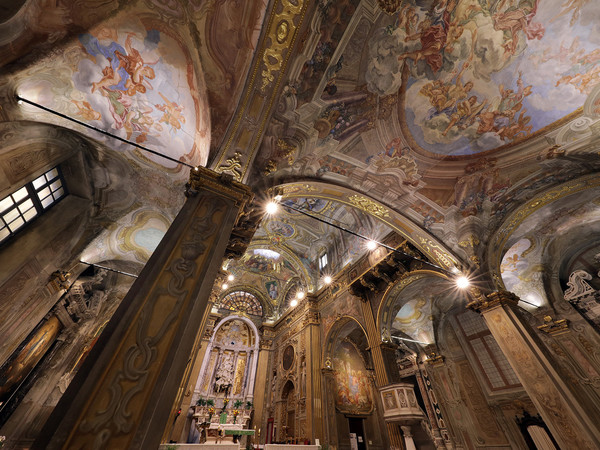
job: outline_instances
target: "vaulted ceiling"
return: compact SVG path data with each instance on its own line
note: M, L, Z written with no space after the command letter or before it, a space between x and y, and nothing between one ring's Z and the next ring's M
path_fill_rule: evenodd
M503 224L536 195L598 170L598 155L585 153L597 138L600 97L600 6L592 2L533 1L417 0L399 2L394 13L385 12L375 0L319 1L192 1L82 2L50 7L42 0L29 0L20 8L0 10L9 19L0 24L0 95L4 101L0 140L4 149L44 145L67 158L82 149L85 153L86 180L94 203L94 237L82 254L87 262L124 261L142 267L184 202L182 191L189 172L186 165L215 167L221 149L229 145L235 125L261 130L260 143L246 182L261 189L287 183L324 184L345 195L301 189L286 196L284 201L378 240L394 232L418 244L444 242L446 254L453 254L463 268L488 270L511 287L506 274L517 261L501 260L511 245L522 255L538 220L546 220L552 210L501 236ZM228 265L240 285L253 286L267 296L274 281L279 291L270 298L278 305L291 284L314 291L320 287L317 259L325 249L339 256L329 264L337 271L365 253L358 238L284 208L277 215L265 218L245 257ZM286 46L284 81L271 89L277 95L264 124L240 112L255 77L266 77L260 66L269 60L264 49L277 47L265 33L275 15L299 7L304 12L277 26L283 43L291 26L299 26L298 37ZM15 94L169 157L151 154L35 108L15 103ZM587 218L598 213L597 201L585 202ZM498 244L493 255L485 250L491 241ZM256 100L249 114L260 109ZM557 242L555 252L565 248Z

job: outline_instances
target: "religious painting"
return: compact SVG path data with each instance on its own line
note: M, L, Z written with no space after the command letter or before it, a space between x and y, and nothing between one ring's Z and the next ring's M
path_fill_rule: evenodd
M600 80L600 3L587 1L540 0L408 0L393 18L385 18L378 33L370 44L369 62L365 76L369 90L383 97L398 92L403 103L399 108L401 122L412 147L436 154L451 155L468 155L519 142L577 110Z
M372 388L372 384L371 379L366 370L363 360L354 346L349 342L341 342L336 346L333 364L335 374L336 388L337 388L335 396L336 408L341 412L354 414L371 412L373 407Z
M277 299L279 295L278 282L276 281L270 281L265 283L265 286L269 296L272 300L276 300Z
M292 366L294 361L295 355L294 347L292 345L288 345L284 350L282 360L282 366L284 370L289 370Z
M0 370L0 407L8 401L50 348L56 339L62 327L59 321L55 316L51 316L48 320L43 323L35 330L31 333L29 338L25 340L23 345L15 351L11 357L6 361Z
M288 223L278 220L272 220L267 223L266 227L269 233L276 234L288 238L294 236L296 233L296 231L292 225Z

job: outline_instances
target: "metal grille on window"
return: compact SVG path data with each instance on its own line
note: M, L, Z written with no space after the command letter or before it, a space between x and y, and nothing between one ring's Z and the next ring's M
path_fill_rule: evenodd
M55 167L11 194L0 200L0 243L4 242L24 225L32 220L53 204L66 195L66 193L59 169Z

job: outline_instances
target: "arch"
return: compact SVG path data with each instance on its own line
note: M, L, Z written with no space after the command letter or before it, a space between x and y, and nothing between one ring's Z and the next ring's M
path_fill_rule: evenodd
M207 375L209 367L210 355L216 344L215 339L224 325L237 319L247 325L253 334L254 340L247 364L250 368L248 372L248 376L246 386L246 390L243 396L244 399L251 400L253 396L255 379L258 361L258 357L260 336L258 329L253 321L246 317L234 314L226 317L216 325L210 338L196 383L192 402L195 402L204 390L201 384Z
M555 203L575 194L581 194L592 189L600 188L600 178L595 174L590 174L543 191L519 207L506 218L491 238L487 258L488 265L494 283L498 289L507 289L501 275L501 262L504 255L512 245L516 243L520 238L525 237L525 230L535 213L542 214L546 208L552 207L556 209Z
M240 312L257 317L262 317L264 313L262 305L256 296L246 290L240 289L235 289L221 297L216 307L220 309L226 309L232 311Z
M331 327L325 339L325 344L323 348L322 361L322 367L329 368L327 364L327 358L331 359L333 355L333 347L336 341L338 335L342 330L348 323L353 322L358 326L363 333L366 339L368 335L364 326L355 318L351 316L347 315L342 315L337 319Z
M399 280L387 288L384 293L378 307L376 317L376 327L381 336L384 332L383 327L387 328L387 332L391 334L391 329L390 325L393 320L391 312L395 306L396 301L403 291L413 284L429 277L434 278L434 282L441 280L451 281L450 276L442 272L427 270L418 270L410 272L407 277Z
M260 303L263 312L262 317L266 317L273 313L273 307L260 290L253 286L244 284L245 285L236 285L225 290L220 294L218 302L220 303L224 298L233 293L238 291L242 291L246 292L256 298L256 300ZM218 303L215 303L214 307L218 307ZM243 311L236 311L240 314L241 312L243 316Z
M285 183L272 188L277 195L281 195L281 200L303 197L318 198L337 202L365 213L374 219L385 224L408 240L432 261L448 271L460 265L459 259L436 238L406 217L400 213L364 194L342 186L310 180L310 182L297 182Z

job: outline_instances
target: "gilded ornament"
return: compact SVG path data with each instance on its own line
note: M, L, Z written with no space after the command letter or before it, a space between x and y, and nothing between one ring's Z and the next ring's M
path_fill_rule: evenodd
M385 208L377 203L371 200L359 195L354 195L348 198L349 202L354 206L369 214L374 215L378 217L389 217L389 210Z
M474 235L470 235L464 240L459 242L458 245L463 248L469 247L473 248L478 245L480 244L480 240L475 236Z
M543 325L536 327L540 330L544 332L552 335L556 335L563 334L569 331L568 328L568 321L565 319L558 320L554 320L551 316L545 316Z
M236 151L233 157L227 159L225 164L220 165L216 172L223 172L228 173L232 175L236 181L240 181L242 175L241 166L242 168L241 159L241 152Z
M265 49L262 59L265 67L262 72L262 91L275 79L274 74L282 69L284 60L283 56L283 52L292 46L294 37L290 43L288 38L290 34L296 35L297 27L294 23L294 18L302 11L304 4L304 0L298 0L295 4L288 0L283 0L279 2L282 6L281 12L276 15L275 20L269 25L269 37L271 38L272 46ZM273 10L277 10L278 6L276 5ZM272 24L277 23L277 25Z

